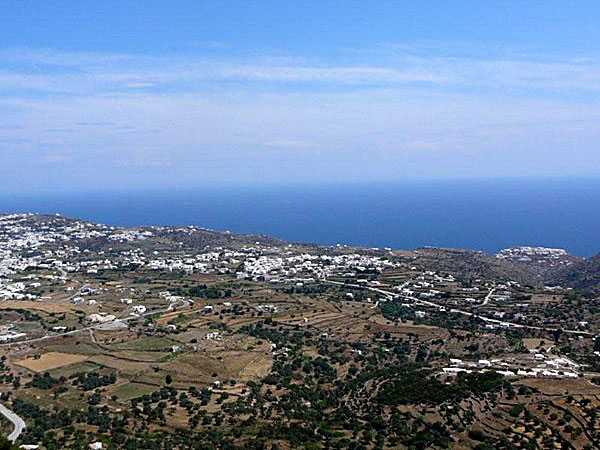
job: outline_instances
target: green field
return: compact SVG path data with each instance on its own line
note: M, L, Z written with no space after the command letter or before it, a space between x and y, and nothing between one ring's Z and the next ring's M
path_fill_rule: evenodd
M146 337L144 338L138 339L130 342L126 342L114 345L114 349L125 350L145 350L149 351L164 350L169 350L176 345L180 345L179 343L173 340L167 338L159 337Z
M125 401L142 396L143 395L150 394L156 390L156 387L133 382L129 382L118 386L113 390L111 390L110 395L116 395L119 400Z

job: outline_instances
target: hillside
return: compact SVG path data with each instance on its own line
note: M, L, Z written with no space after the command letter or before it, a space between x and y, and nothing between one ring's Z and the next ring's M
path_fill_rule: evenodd
M587 290L600 291L600 254L589 259L583 260L564 269L556 273L552 276L548 278L548 282L550 283L582 290Z
M512 280L524 284L529 284L535 282L536 278L532 272L526 267L502 260L479 251L460 249L450 249L426 247L412 252L415 257L415 262L427 270L449 273L463 279L479 279Z
M3 404L28 426L18 431L20 443L46 449L79 449L110 441L108 448L165 449L344 448L365 449L420 448L504 448L503 441L520 442L524 426L538 431L527 448L565 448L568 441L577 449L590 447L597 422L579 422L582 431L574 442L571 428L549 428L560 416L585 417L600 391L583 374L600 371L592 339L600 332L600 301L537 283L533 267L476 251L436 248L401 250L296 244L262 236L213 231L202 228L160 226L121 228L56 216L0 215L0 392ZM555 264L559 250L535 262L541 269Z

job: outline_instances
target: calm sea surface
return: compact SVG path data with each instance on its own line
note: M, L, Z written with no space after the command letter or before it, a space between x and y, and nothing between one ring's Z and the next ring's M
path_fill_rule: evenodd
M342 243L366 246L404 248L409 249L427 245L476 249L492 253L509 246L526 245L562 247L575 254L587 257L600 252L600 178L580 179L473 181L434 181L287 187L209 188L181 190L160 190L30 195L0 195L0 212L23 212L54 213L119 226L152 225L196 225L212 229L271 235L288 240L329 244Z

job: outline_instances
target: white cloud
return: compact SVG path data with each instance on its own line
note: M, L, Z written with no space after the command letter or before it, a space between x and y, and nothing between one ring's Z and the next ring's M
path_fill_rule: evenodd
M324 85L329 88L342 87L389 87L426 86L434 91L452 89L467 91L475 89L497 90L511 88L549 92L565 91L600 92L600 64L597 59L589 57L568 58L528 55L490 57L474 56L453 56L451 48L446 56L440 56L441 50L417 46L388 49L387 57L372 58L369 52L359 53L349 62L333 55L329 61L313 60L301 57L236 57L181 55L151 56L141 55L77 53L27 49L0 52L0 88L7 90L27 90L78 95L105 95L129 89L168 87L171 92L214 91L215 83L276 83L271 87L279 89L279 84ZM235 89L245 89L238 84Z
M152 168L177 171L172 181L243 179L365 179L502 174L510 175L543 173L562 170L568 173L589 172L600 166L597 138L600 133L600 107L593 99L600 87L600 70L595 59L567 60L558 58L498 59L476 57L426 56L426 50L415 49L381 57L359 54L354 61L311 61L304 58L244 58L75 54L47 51L0 52L0 124L0 142L11 149L0 153L0 163L26 173L29 162L47 163L75 173L97 174L98 180L115 168L125 171Z
M148 88L156 86L156 83L150 82L133 82L129 83L126 83L124 86L127 88Z
M70 158L64 155L46 155L39 158L39 161L45 163L62 163L66 162L70 160Z
M433 150L438 149L440 146L439 142L419 140L417 141L406 142L405 146L410 149L421 150Z
M273 141L264 142L264 145L268 147L291 148L307 148L313 145L310 141L294 140L275 140Z

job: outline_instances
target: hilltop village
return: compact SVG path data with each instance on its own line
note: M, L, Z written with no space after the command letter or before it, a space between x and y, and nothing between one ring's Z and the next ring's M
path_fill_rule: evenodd
M55 216L14 214L0 217L0 402L25 423L13 439L24 448L321 448L401 448L453 447L462 448L597 448L600 440L596 421L600 391L600 348L595 339L600 327L598 291L554 283L554 276L583 263L562 249L523 247L501 250L496 256L465 250L427 248L410 250L288 243L271 237L220 232L197 227L147 227L126 229ZM19 426L6 414L6 435Z

